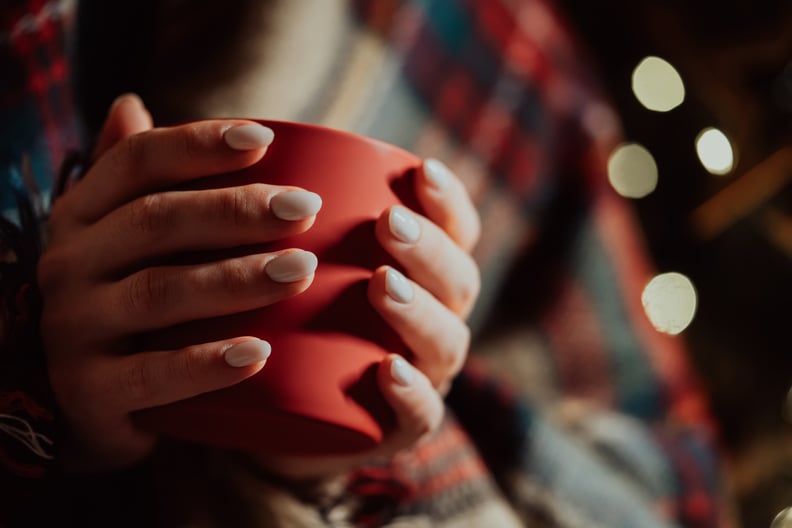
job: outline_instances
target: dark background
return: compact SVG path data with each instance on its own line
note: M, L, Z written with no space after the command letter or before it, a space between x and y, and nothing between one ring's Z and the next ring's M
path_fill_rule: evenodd
M679 271L691 278L699 294L698 314L684 335L691 348L692 360L710 396L731 466L729 480L737 499L744 527L767 527L780 509L792 505L792 436L785 414L785 399L792 383L792 347L789 336L792 325L792 42L792 1L607 0L598 2L561 1L592 53L592 58L623 121L626 140L639 142L651 151L659 167L659 182L655 193L633 202L647 234L650 248L659 271ZM658 55L673 64L685 82L686 102L668 113L647 111L631 93L631 71L646 55ZM747 213L716 232L705 232L697 222L699 206L727 207L723 199L733 186L750 182L754 188L780 177L786 178L786 185L752 205L744 192L737 193L736 205ZM718 127L729 137L737 152L736 167L728 176L714 176L706 172L697 159L694 146L695 135L708 126Z

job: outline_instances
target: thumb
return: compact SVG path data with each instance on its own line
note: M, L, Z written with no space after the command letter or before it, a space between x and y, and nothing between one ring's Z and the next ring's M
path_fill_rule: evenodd
M118 97L111 106L104 124L98 137L96 145L92 154L92 159L96 159L119 141L129 136L151 129L153 125L152 118L140 97L134 94L125 94Z

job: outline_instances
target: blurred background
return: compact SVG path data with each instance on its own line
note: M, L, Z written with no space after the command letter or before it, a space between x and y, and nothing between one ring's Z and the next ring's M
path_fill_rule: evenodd
M730 466L729 476L742 526L766 528L779 510L792 506L792 399L788 395L792 382L792 317L792 0L558 0L586 45L623 124L627 144L611 157L609 177L619 192L630 198L643 225L658 272L677 272L691 280L697 296L684 307L692 318L674 321L670 333L681 332L710 399ZM118 40L135 51L144 35L129 34ZM135 16L148 17L147 2L135 2ZM106 104L96 104L96 119L101 122ZM86 90L86 98L100 100ZM223 15L234 18L233 9Z
M624 124L626 141L633 143L610 162L609 177L618 191L632 199L647 233L651 251L660 271L676 271L691 279L698 297L695 316L683 335L690 346L693 361L710 396L731 465L731 484L739 501L741 519L745 527L766 527L778 511L792 504L792 404L787 396L792 382L792 166L792 3L788 0L729 0L721 2L677 0L602 0L597 2L561 1L588 47ZM628 182L619 172L627 167L631 175Z

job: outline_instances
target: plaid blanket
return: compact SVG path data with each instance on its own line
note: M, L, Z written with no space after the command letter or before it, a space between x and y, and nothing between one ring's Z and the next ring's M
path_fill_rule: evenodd
M471 322L475 337L470 364L455 382L448 399L449 418L435 437L385 463L361 468L333 482L284 482L260 471L238 455L185 446L166 446L146 464L128 473L75 477L52 471L57 432L35 336L35 306L27 302L37 244L36 218L43 222L54 169L79 136L64 56L75 3L67 1L14 0L0 9L0 61L4 74L0 82L2 223L2 354L0 358L0 522L23 526L100 524L186 526L488 526L721 527L729 525L717 440L704 397L689 367L682 339L657 333L646 319L640 301L641 288L654 273L628 202L614 195L604 174L608 154L621 139L618 120L587 66L586 52L561 14L546 0L355 0L346 37L321 99L305 111L301 119L371 135L402 146L420 155L441 158L466 182L482 214L484 233L475 254L483 273L484 290ZM21 216L15 196L29 205Z

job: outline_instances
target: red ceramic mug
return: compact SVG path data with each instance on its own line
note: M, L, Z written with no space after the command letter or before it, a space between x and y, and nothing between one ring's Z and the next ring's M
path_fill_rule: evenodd
M237 185L255 182L297 186L318 193L324 202L314 225L307 232L263 246L265 251L299 247L316 253L319 262L313 283L304 293L258 310L181 325L157 334L152 340L160 347L174 348L243 335L254 335L270 342L274 352L263 369L253 377L231 387L135 414L140 427L182 440L247 451L273 454L323 455L357 452L376 446L394 419L376 384L375 366L388 352L406 353L403 343L367 301L367 282L376 267L392 261L374 238L374 221L390 205L411 200L411 177L422 161L398 147L371 138L314 125L274 121L257 121L273 129L276 136L262 160L245 170L208 179L210 186Z

